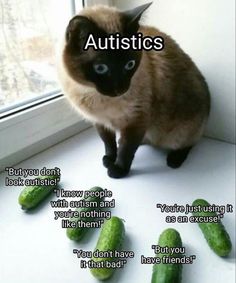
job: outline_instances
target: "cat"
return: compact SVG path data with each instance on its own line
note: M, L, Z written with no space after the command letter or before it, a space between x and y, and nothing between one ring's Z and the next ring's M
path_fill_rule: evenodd
M94 124L105 146L105 154L103 158L103 164L107 169L108 175L113 178L122 178L128 174L136 151L143 142L168 150L167 165L172 168L178 168L183 163L191 149L198 141L202 135L209 115L210 107L210 95L206 81L196 66L190 58L178 45L172 38L156 28L139 24L143 13L150 5L149 3L127 11L120 11L114 7L102 6L94 6L83 9L80 13L72 18L67 27L59 64L59 77L65 94L76 108L83 116ZM149 37L161 36L164 40L164 47L163 51L115 50L108 50L96 51L91 47L85 52L83 48L89 35L93 34L95 38L118 33L127 37L139 33ZM116 132L120 132L120 138L117 145L116 138Z

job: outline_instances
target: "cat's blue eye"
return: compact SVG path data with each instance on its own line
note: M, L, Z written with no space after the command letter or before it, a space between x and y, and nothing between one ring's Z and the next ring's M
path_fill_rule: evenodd
M130 60L130 62L129 60L125 66L125 69L129 71L130 70L131 70L135 67L136 63L135 60Z
M97 74L102 75L106 74L109 70L109 67L105 64L94 64L93 66L94 70Z

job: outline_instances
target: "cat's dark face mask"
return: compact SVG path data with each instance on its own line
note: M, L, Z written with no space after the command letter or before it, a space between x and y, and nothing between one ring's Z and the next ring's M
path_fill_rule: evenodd
M64 54L64 58L68 72L69 72L73 79L83 84L95 87L99 93L106 96L115 97L119 96L127 92L130 86L132 78L139 67L142 55L142 51L126 50L102 50L96 51L90 46L87 51L84 50L89 34L93 34L95 41L99 38L104 38L109 36L106 31L100 28L96 23L84 16L75 16L70 22L67 28L66 35L66 46ZM122 36L130 37L138 32L139 26L139 21L143 12L150 6L150 4L146 4L129 11L123 12L116 12L120 14L121 28L119 32Z
M141 52L136 52L128 51L130 52L120 51L98 51L96 55L93 59L81 64L81 68L86 80L92 82L96 87L99 92L104 95L113 97L122 95L128 90L130 86L131 80L137 69L140 63L141 56Z

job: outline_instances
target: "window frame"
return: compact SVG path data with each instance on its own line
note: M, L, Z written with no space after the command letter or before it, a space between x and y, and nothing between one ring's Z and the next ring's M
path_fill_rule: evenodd
M7 112L0 113L0 172L6 169L4 167L12 166L48 148L53 145L81 132L91 126L88 122L84 121L71 107L62 92L55 92L51 96L45 95L40 96L35 100L28 100L28 103L19 105L13 109L9 108ZM112 4L112 1L108 0L83 0L83 4L87 6L98 4ZM72 11L76 12L78 9L78 2L75 0L71 0L72 6Z

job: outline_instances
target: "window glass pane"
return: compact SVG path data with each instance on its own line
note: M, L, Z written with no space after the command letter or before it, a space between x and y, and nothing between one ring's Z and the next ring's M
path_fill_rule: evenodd
M62 37L67 24L72 15L73 6L71 0L0 0L0 109L4 107L23 100L36 97L59 89L55 67L55 61L56 47L58 42Z

